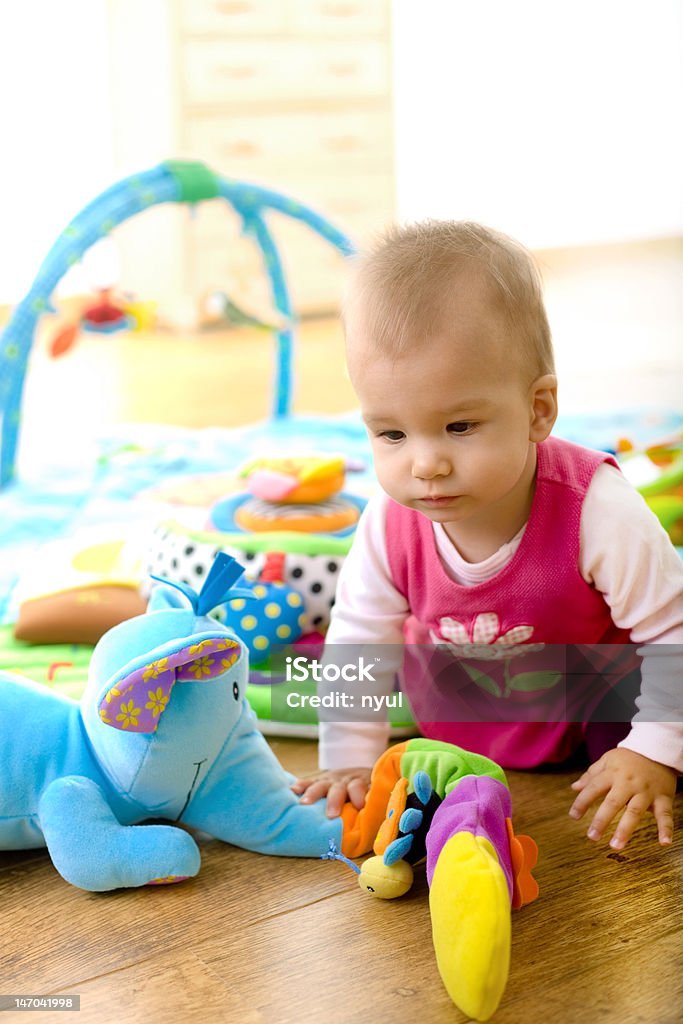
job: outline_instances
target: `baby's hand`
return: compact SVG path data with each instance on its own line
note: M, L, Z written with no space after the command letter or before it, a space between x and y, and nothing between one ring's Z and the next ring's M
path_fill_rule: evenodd
M673 769L625 748L616 748L608 751L571 785L579 793L569 812L571 818L580 819L593 802L601 797L605 797L593 818L587 833L589 839L599 840L610 823L621 810L625 807L610 843L611 848L619 850L626 846L645 811L651 810L657 821L659 844L671 845L673 833L673 798L675 793L677 776Z
M301 794L300 804L312 804L327 794L327 803L326 812L328 817L338 817L345 802L351 801L358 810L364 806L366 794L370 784L371 769L358 767L339 770L328 770L309 777L298 779L291 787L295 794Z

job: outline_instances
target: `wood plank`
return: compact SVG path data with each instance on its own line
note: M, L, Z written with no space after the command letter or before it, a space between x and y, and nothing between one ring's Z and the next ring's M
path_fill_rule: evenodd
M202 866L198 877L174 886L119 890L109 893L86 893L67 884L55 871L48 857L29 861L22 879L8 872L0 873L0 894L4 920L13 924L0 935L1 991L6 991L7 980L12 979L12 989L43 993L78 983L152 956L158 948L161 933L165 950L185 949L189 933L197 943L216 934L238 932L265 917L283 914L343 890L347 880L334 871L325 871L319 862L267 857L236 849L217 840L201 840Z
M169 955L161 943L156 956L79 986L80 1008L77 1017L64 1011L41 1011L40 1024L64 1024L69 1020L84 1024L115 1021L119 1024L135 1024L140 1021L153 1021L157 1024L197 1024L208 1021L233 1021L242 1024L262 1024L263 1016L243 1004L241 995L217 976L214 971L191 952ZM2 1022L20 1024L26 1020L26 1013L7 1012ZM74 995L72 991L63 990L54 995Z
M562 944L562 955L565 962L564 973L560 980L549 983L543 971L543 958L536 961L535 970L523 979L519 973L512 977L499 1011L495 1015L495 1024L517 1024L521 1021L551 1020L564 1024L592 1024L599 1021L611 1024L681 1024L683 1002L683 946L680 927L676 932L659 935L656 920L649 919L648 935L637 943L627 934L619 935L620 948L611 955L605 949L602 931L596 927L589 936L580 935L572 945Z
M255 1008L271 1023L325 1021L343 1024L367 1024L368 1020L383 1022L398 1019L419 1019L421 1023L465 1020L452 1005L440 982L432 949L426 885L422 878L407 897L398 902L375 900L361 892L350 872L347 891L323 902L302 909L296 914L262 921L245 934L251 956L247 959L239 953L241 939L230 935L205 944L199 954L221 978L230 977L244 994L246 1004Z

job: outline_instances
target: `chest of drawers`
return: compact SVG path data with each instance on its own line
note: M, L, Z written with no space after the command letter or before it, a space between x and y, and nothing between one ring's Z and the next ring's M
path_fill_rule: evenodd
M174 0L171 33L175 86L173 93L176 156L203 161L222 174L282 191L323 214L361 244L394 214L393 145L391 91L390 0ZM261 281L260 258L248 240L241 239L234 218L211 203L186 225L183 247L186 279L193 296L215 289L237 290L236 298L267 305L267 282ZM341 257L302 225L275 216L269 222L280 249L296 309L301 314L331 311L338 308L344 273Z

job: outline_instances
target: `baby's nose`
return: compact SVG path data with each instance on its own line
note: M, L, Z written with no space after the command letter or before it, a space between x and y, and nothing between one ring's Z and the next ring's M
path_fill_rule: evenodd
M449 475L452 469L450 460L446 455L435 448L430 448L419 452L414 456L412 472L415 479L429 480L439 476L445 476Z

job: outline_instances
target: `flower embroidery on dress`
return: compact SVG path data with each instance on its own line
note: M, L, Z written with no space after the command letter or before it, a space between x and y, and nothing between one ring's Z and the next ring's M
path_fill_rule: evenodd
M483 660L506 660L519 655L523 655L544 649L544 644L540 643L532 644L528 643L534 632L534 627L530 625L517 625L501 633L499 616L494 612L483 612L476 615L470 633L463 623L451 617L444 617L439 620L438 631L430 630L432 642L441 645L445 644L456 656L475 658Z
M511 675L510 663L513 658L541 651L546 647L545 643L529 643L535 628L530 625L517 625L501 633L499 616L492 611L476 615L470 633L462 622L450 617L441 618L438 623L439 631L429 630L432 642L448 651L459 660L464 670L475 685L496 697L508 698L515 692L529 693L553 688L562 678L561 673L553 670L533 670ZM502 679L498 680L462 659L469 659L481 661L502 661Z

